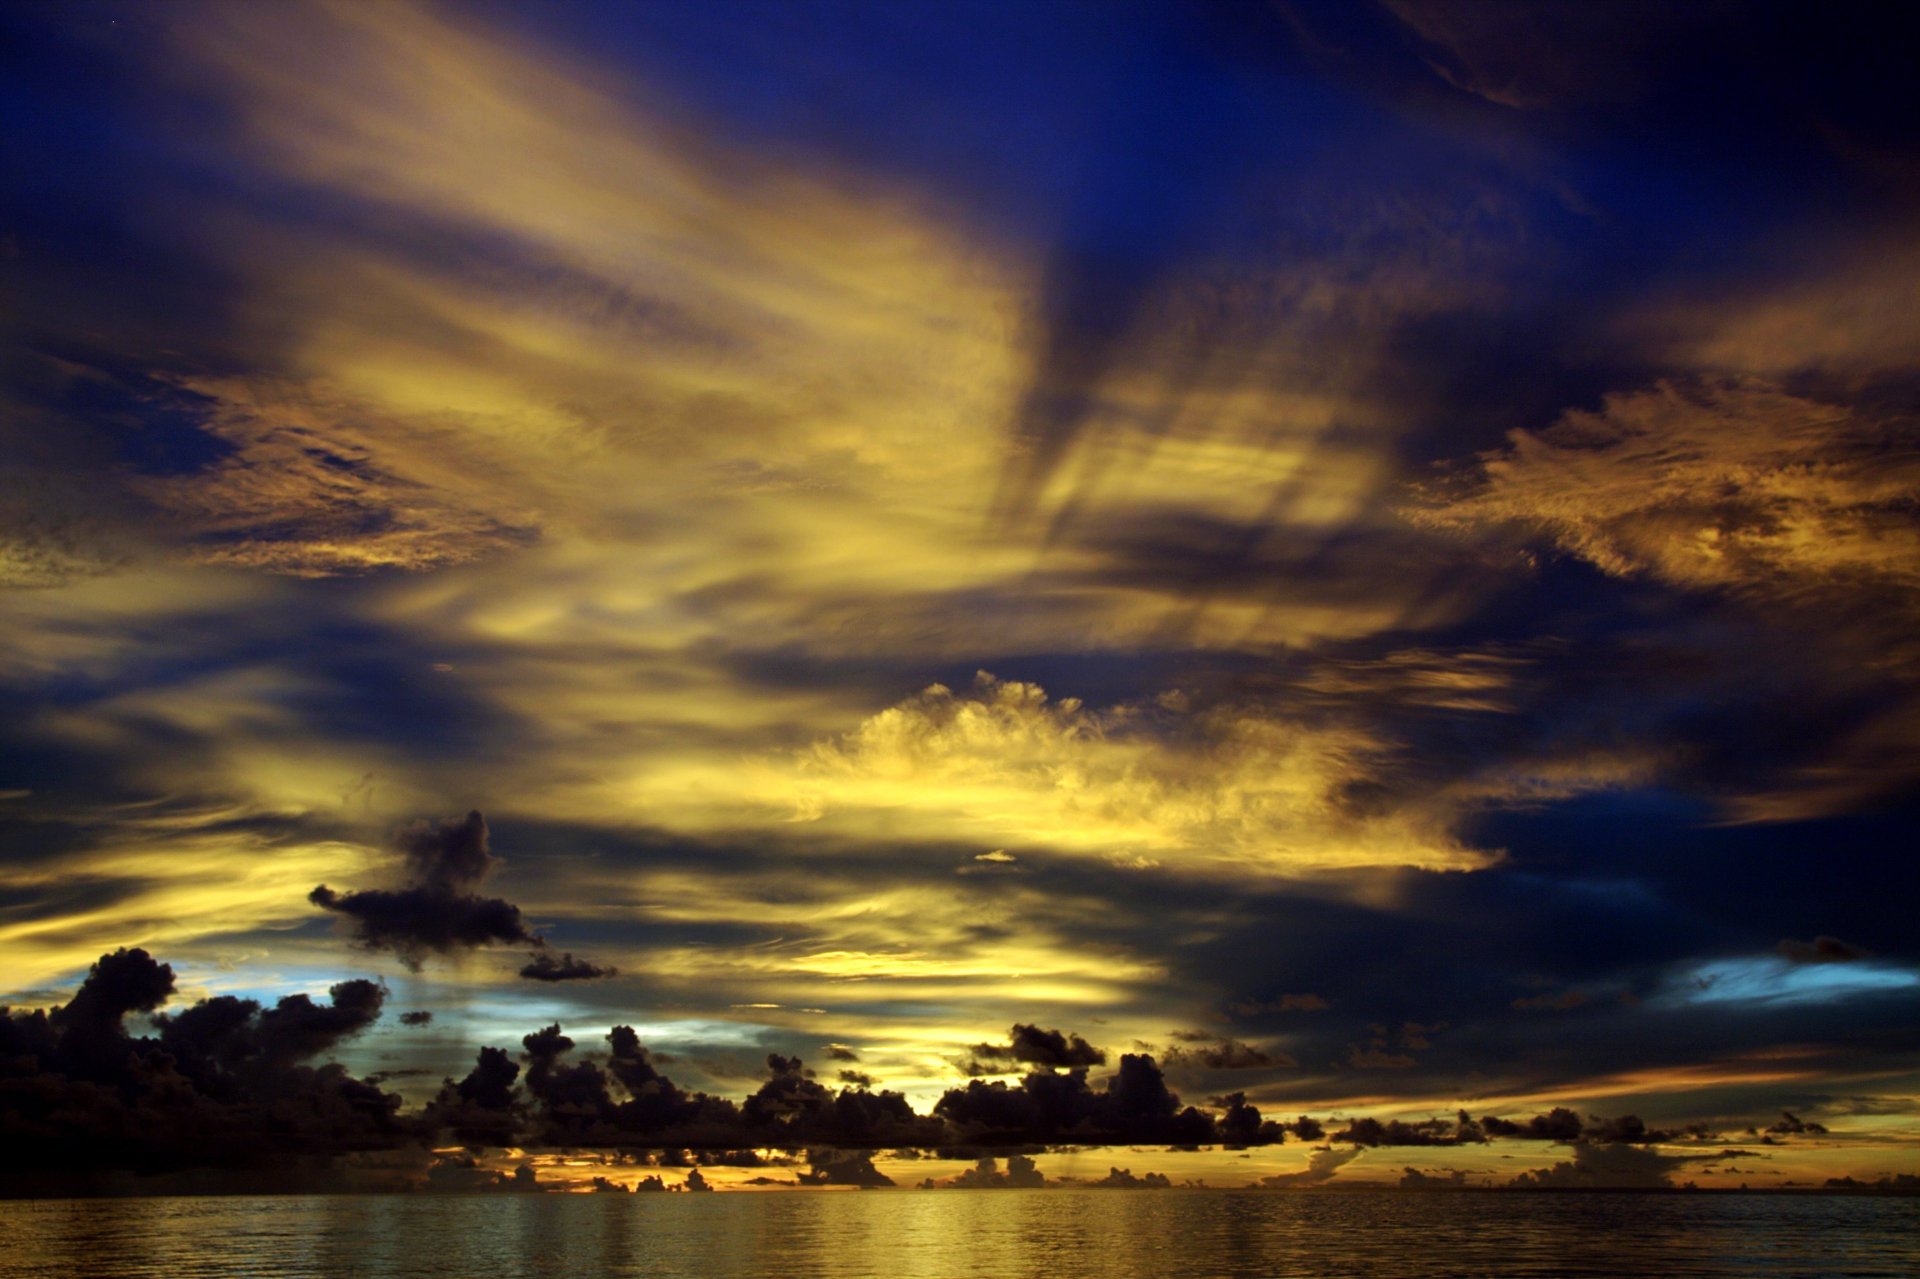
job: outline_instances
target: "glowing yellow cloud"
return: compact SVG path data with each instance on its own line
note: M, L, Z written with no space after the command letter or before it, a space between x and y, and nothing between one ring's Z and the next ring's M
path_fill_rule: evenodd
M1920 585L1920 531L1909 511L1920 486L1920 457L1888 446L1894 435L1888 425L1760 383L1712 383L1693 389L1665 382L1649 391L1610 396L1601 412L1572 411L1546 431L1513 433L1508 449L1483 456L1477 482L1456 497L1442 493L1414 517L1438 527L1462 528L1508 521L1542 528L1564 549L1615 575L1649 574L1686 587L1742 588L1778 597L1825 586L1891 588L1906 593Z
M721 821L743 797L783 811L788 821L821 824L863 839L956 839L1101 857L1118 864L1204 874L1298 874L1376 866L1464 869L1486 864L1489 856L1453 841L1442 816L1418 811L1365 812L1342 800L1343 790L1387 765L1394 749L1357 729L1294 723L1235 706L1189 713L1176 695L1150 705L1091 710L1073 698L1052 702L1038 686L981 674L966 695L938 685L786 760L765 760L743 779L737 766L725 780L691 767L667 773L651 782L642 800L661 820Z

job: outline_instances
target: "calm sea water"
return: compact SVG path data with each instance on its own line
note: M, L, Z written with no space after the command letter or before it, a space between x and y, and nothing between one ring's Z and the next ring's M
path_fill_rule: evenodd
M960 1279L967 1276L1124 1279L1249 1276L1844 1276L1920 1276L1920 1201L1801 1196L1712 1196L1162 1192L1064 1190L603 1196L185 1198L0 1203L0 1276L315 1276L346 1277L545 1275L798 1279Z

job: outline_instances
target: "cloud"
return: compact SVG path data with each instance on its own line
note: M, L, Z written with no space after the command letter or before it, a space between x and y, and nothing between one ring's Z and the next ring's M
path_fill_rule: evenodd
M904 813L919 832L1023 843L1201 873L1253 872L1279 875L1383 865L1462 870L1487 864L1489 856L1462 846L1448 831L1449 816L1414 809L1369 811L1347 801L1346 792L1393 770L1396 750L1360 728L1297 722L1247 706L1224 705L1205 711L1182 712L1177 699L1092 710L1075 698L1052 700L1037 684L1002 680L982 671L969 691L957 693L940 684L869 718L849 733L818 743L785 768L767 770L762 794L770 801L784 794L794 819L874 834L899 827Z
M1543 1168L1526 1171L1515 1176L1507 1185L1517 1189L1673 1189L1672 1174L1698 1156L1670 1156L1637 1146L1581 1144L1574 1147L1571 1159Z
M1309 992L1283 994L1274 999L1264 1001L1251 999L1237 1001L1229 1006L1229 1011L1237 1015L1248 1016L1277 1012L1317 1012L1329 1010L1331 1003L1320 995Z
M1349 1045L1346 1057L1347 1064L1356 1069L1409 1069L1417 1063L1412 1053L1430 1048L1429 1035L1447 1028L1444 1022L1428 1025L1408 1021L1396 1030L1377 1024L1369 1027L1370 1037L1365 1044Z
M1260 1185L1268 1188L1279 1189L1322 1185L1332 1180L1340 1169L1360 1156L1361 1151L1357 1148L1344 1151L1325 1148L1312 1151L1309 1156L1307 1169L1295 1172L1269 1175L1261 1179Z
M1169 1047L1159 1057L1168 1067L1195 1066L1211 1070L1238 1070L1292 1068L1299 1064L1286 1053L1259 1048L1229 1037L1215 1036L1203 1032L1181 1034L1175 1037L1187 1042Z
M1098 1091L1088 1084L1086 1066L1059 1073L1043 1069L1026 1075L1017 1085L973 1079L964 1087L947 1091L933 1107L933 1114L951 1124L967 1144L1008 1146L1070 1141L1191 1144L1214 1139L1215 1120L1191 1106L1182 1108L1178 1096L1167 1088L1161 1070L1150 1055L1123 1054L1116 1072Z
M1781 939L1776 948L1781 956L1795 963L1846 963L1870 958L1870 953L1865 949L1831 936L1819 935L1809 942L1790 938Z
M1464 1111L1459 1121L1435 1119L1411 1123L1399 1120L1382 1121L1371 1117L1355 1118L1343 1129L1329 1135L1329 1142L1346 1142L1365 1147L1386 1146L1437 1146L1484 1142L1486 1138L1479 1125L1464 1117Z
M1084 1183L1090 1188L1135 1189L1168 1189L1174 1184L1166 1175L1151 1171L1138 1177L1129 1170L1110 1165L1108 1173L1100 1179Z
M1896 215L1891 225L1859 221L1840 228L1797 229L1789 242L1768 246L1766 266L1704 283L1692 280L1684 290L1666 291L1624 315L1617 325L1628 340L1653 347L1674 364L1732 377L1805 378L1811 374L1842 388L1864 391L1883 379L1896 379L1920 358L1920 326L1906 302L1920 277L1920 256L1909 217Z
M1579 1139L1585 1127L1576 1111L1563 1107L1556 1107L1551 1110L1535 1116L1521 1125L1491 1115L1480 1120L1486 1132L1495 1137L1523 1137L1562 1143L1571 1143Z
M1898 964L1860 958L1814 962L1776 952L1752 957L1715 959L1695 964L1671 975L1655 999L1670 1007L1725 1005L1755 1009L1784 1006L1828 1004L1838 1001L1875 998L1920 987L1920 972Z
M800 1177L801 1184L826 1185L849 1185L873 1188L894 1186L894 1180L874 1167L871 1151L809 1151L809 1171Z
M1803 1120L1790 1111L1783 1111L1780 1119L1764 1130L1771 1135L1826 1135L1830 1130L1818 1122Z
M955 1188L968 1189L1034 1189L1047 1185L1047 1179L1030 1156L1014 1154L1007 1157L1005 1170L1000 1169L998 1160L990 1155L981 1157L973 1168L968 1169L943 1182L929 1178L921 1184L923 1189Z
M618 976L618 970L610 966L602 966L576 958L569 952L558 957L543 951L529 955L529 961L518 970L520 978L550 983L608 978Z
M1009 1041L1007 1045L977 1044L971 1050L973 1060L980 1063L1030 1064L1053 1068L1071 1068L1105 1064L1106 1053L1075 1034L1064 1034L1057 1030L1043 1030L1035 1025L1015 1023L1009 1033Z
M269 1005L230 996L213 997L176 1012L153 1013L151 1036L129 1036L124 1018L163 1006L175 990L174 971L137 947L103 955L68 1002L47 1012L0 1011L0 1137L12 1148L40 1151L32 1166L5 1175L10 1191L36 1194L83 1193L109 1185L114 1173L168 1174L199 1167L234 1174L234 1185L268 1186L291 1168L323 1167L351 1151L400 1149L419 1144L426 1130L400 1113L400 1099L334 1065L307 1064L369 1028L381 1014L387 992L374 982L356 979L333 984L326 1004L298 992Z
M309 900L324 909L347 916L354 922L354 937L368 949L390 951L416 971L430 954L451 954L496 943L545 943L527 929L518 907L504 899L479 896L476 891L499 862L488 850L488 831L482 814L473 810L465 819L417 823L401 832L399 843L409 883L399 890L371 889L338 893L322 884L309 893ZM556 975L564 969L554 966L539 971L557 974L540 980L564 980L585 974Z
M359 1080L336 1064L312 1065L376 1023L387 991L364 978L334 983L326 1003L295 992L270 1005L219 995L176 1011L159 1011L173 991L173 971L139 949L103 955L75 995L49 1011L0 1013L0 1135L59 1152L37 1186L76 1191L129 1171L246 1173L296 1159L318 1177L345 1154L384 1151L422 1157L396 1175L435 1184L423 1156L437 1142L479 1147L662 1152L679 1162L756 1167L767 1149L806 1150L814 1184L880 1184L870 1151L910 1149L1023 1151L1057 1144L1274 1145L1291 1138L1353 1145L1352 1151L1316 1150L1306 1170L1266 1180L1272 1186L1321 1183L1365 1147L1456 1146L1515 1138L1573 1145L1570 1165L1528 1174L1519 1184L1613 1184L1621 1169L1663 1172L1697 1156L1637 1160L1592 1152L1615 1148L1642 1150L1680 1137L1628 1115L1586 1118L1560 1107L1519 1124L1490 1116L1412 1121L1356 1115L1334 1133L1307 1115L1286 1124L1267 1119L1241 1092L1211 1100L1217 1114L1182 1105L1150 1055L1123 1055L1114 1074L1094 1085L1086 1067L1035 1070L1017 1083L973 1081L945 1093L925 1116L898 1093L873 1091L865 1078L837 1090L820 1083L799 1058L770 1053L760 1086L740 1101L683 1088L670 1079L630 1026L614 1026L602 1052L582 1054L557 1023L523 1036L519 1054L492 1045L479 1050L470 1070L411 1113L377 1082L405 1070ZM1015 1154L1002 1174L990 1159L952 1184L1023 1184L1032 1165ZM1824 1127L1785 1111L1767 1136L1822 1134ZM148 1012L152 1034L134 1037L124 1021Z
M1545 431L1513 431L1506 449L1484 454L1456 486L1434 486L1411 517L1432 527L1464 530L1507 523L1538 530L1563 550L1614 576L1646 575L1686 588L1738 591L1769 599L1814 597L1831 592L1888 591L1907 599L1920 583L1920 526L1910 500L1920 484L1920 459L1897 447L1903 427L1866 410L1800 397L1760 381L1666 381L1646 390L1609 395L1598 411L1571 410Z

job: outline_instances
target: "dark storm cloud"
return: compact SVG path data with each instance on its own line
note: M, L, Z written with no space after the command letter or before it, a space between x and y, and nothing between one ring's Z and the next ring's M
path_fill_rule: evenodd
M576 958L569 952L557 957L547 952L538 952L529 956L529 962L519 969L520 978L550 983L608 978L618 975L618 970L610 966L602 966Z
M411 1010L400 1013L398 1019L401 1024L411 1027L430 1025L434 1017L430 1010Z

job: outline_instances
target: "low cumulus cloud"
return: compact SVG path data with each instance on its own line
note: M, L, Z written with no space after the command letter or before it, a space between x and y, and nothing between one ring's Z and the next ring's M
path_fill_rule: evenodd
M1213 1117L1182 1102L1166 1085L1162 1071L1151 1056L1125 1053L1119 1059L1117 1072L1096 1089L1089 1083L1085 1066L1064 1071L1038 1070L1011 1085L1005 1081L973 1079L964 1087L947 1091L934 1106L933 1114L953 1126L969 1144L1003 1146L1066 1141L1192 1144L1214 1140L1217 1126Z
M282 1184L297 1171L355 1152L416 1146L426 1130L401 1111L401 1099L335 1065L309 1063L371 1026L381 1014L387 992L374 982L355 979L333 985L324 1004L301 992L270 1005L231 996L209 998L181 1011L152 1015L153 1034L134 1038L125 1027L129 1015L155 1012L175 990L174 970L137 947L102 956L70 1001L49 1011L0 1010L0 1139L10 1149L37 1152L30 1165L0 1173L0 1184L15 1193L85 1192L102 1186L101 1176L133 1172L162 1173L190 1167L248 1171L255 1186Z
M1569 1160L1516 1175L1508 1184L1514 1189L1670 1189L1674 1187L1673 1173L1697 1157L1665 1155L1645 1148L1617 1145L1577 1145Z
M482 1046L465 1076L446 1079L427 1103L412 1111L380 1081L419 1072L395 1069L362 1079L323 1059L380 1018L388 992L378 983L356 978L332 985L326 1003L297 992L268 1005L226 995L165 1011L176 987L173 969L136 948L103 955L68 1002L43 1011L0 1010L0 1140L51 1153L32 1170L0 1185L84 1193L133 1172L165 1174L198 1169L256 1186L260 1170L295 1168L317 1177L347 1158L390 1152L401 1180L427 1178L428 1152L437 1146L665 1152L680 1163L759 1167L767 1150L808 1151L802 1185L881 1185L875 1150L966 1151L977 1167L944 1185L1040 1185L1028 1152L1055 1145L1272 1146L1291 1140L1324 1143L1303 1171L1268 1177L1266 1186L1320 1185L1367 1147L1451 1147L1514 1139L1572 1146L1568 1162L1517 1178L1516 1185L1652 1184L1683 1162L1731 1155L1664 1156L1655 1145L1711 1139L1705 1125L1682 1131L1651 1128L1634 1115L1585 1117L1561 1107L1518 1121L1469 1114L1414 1120L1354 1116L1331 1126L1304 1114L1289 1122L1267 1118L1240 1092L1212 1098L1205 1109L1184 1104L1150 1054L1123 1054L1112 1074L1094 1081L1087 1066L1039 1067L1015 1083L975 1079L945 1092L926 1115L857 1071L830 1088L797 1057L769 1053L758 1087L739 1100L677 1085L630 1026L616 1025L588 1052L555 1023L522 1036L517 1050ZM1767 1131L1766 1142L1825 1133L1823 1126L1786 1111ZM1077 1036L1028 1035L1056 1057L1073 1057ZM1110 1175L1105 1186L1159 1185L1150 1178ZM136 1036L126 1022L146 1013L151 1032ZM473 1178L449 1168L440 1182Z
M921 1183L921 1189L1036 1189L1048 1185L1047 1179L1031 1156L1014 1154L1007 1157L1005 1169L1000 1168L998 1159L992 1156L981 1156L973 1167L944 1180L927 1179Z

